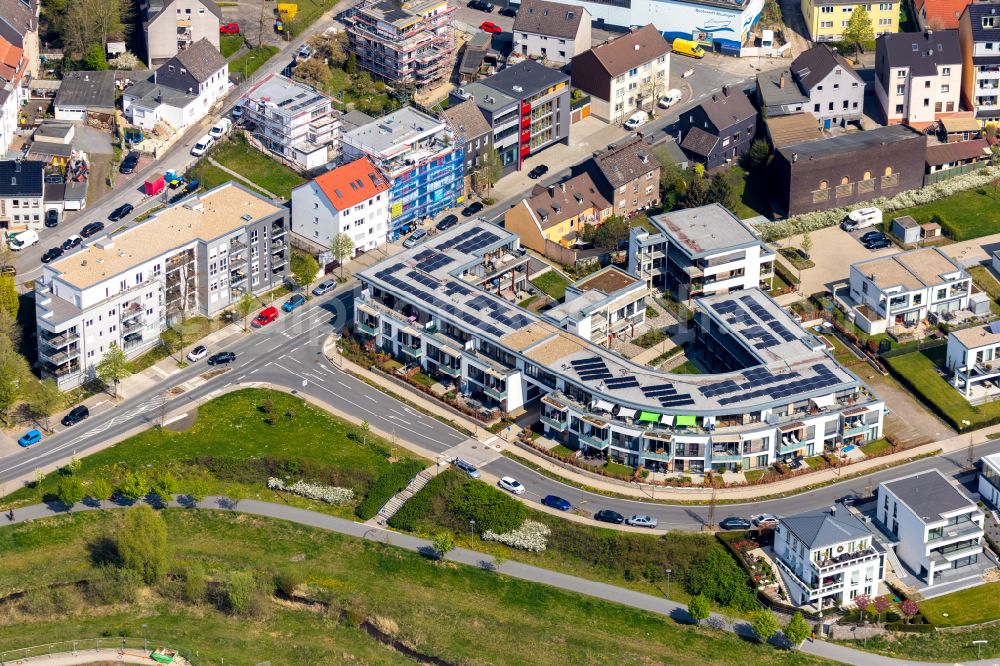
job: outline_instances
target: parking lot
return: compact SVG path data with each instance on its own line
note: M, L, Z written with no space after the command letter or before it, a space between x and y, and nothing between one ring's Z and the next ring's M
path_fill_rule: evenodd
M277 3L273 0L241 0L232 6L220 6L223 18L222 23L235 22L239 24L241 32L253 47L262 44L269 44L280 46L284 40L284 36L274 30L274 25L277 18L276 9Z

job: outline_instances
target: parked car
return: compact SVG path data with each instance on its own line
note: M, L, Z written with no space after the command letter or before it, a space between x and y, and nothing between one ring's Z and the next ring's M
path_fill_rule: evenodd
M544 165L539 165L530 170L527 176L532 179L537 179L541 177L547 173L549 169L548 166L543 164Z
M414 232L404 240L403 245L404 248L412 248L424 241L427 237L427 232L421 229Z
M720 528L727 530L747 530L751 529L752 525L751 521L738 517L727 517L719 523Z
M111 212L108 217L109 221L116 222L124 218L134 210L134 206L128 202L120 206Z
M695 41L676 37L672 43L672 52L699 59L704 57L705 52L699 44Z
M75 234L70 236L62 242L61 248L65 251L81 245L83 240L80 235Z
M68 427L88 418L89 416L89 409L84 405L78 405L72 409L65 415L61 421L62 426Z
M221 118L209 131L209 136L216 140L220 139L231 131L232 127L232 121L227 118Z
M273 306L269 306L261 311L254 319L251 323L251 326L255 328L260 328L274 321L278 318L278 310Z
M32 429L19 438L18 443L21 447L27 447L41 441L42 435L40 431L36 429Z
M494 23L489 21L485 21L480 25L481 30L491 34L498 34L502 33L502 28Z
M468 8L489 13L493 12L495 8L493 4L484 0L471 0L467 5Z
M654 517L646 515L638 514L639 515L634 515L626 520L626 524L636 527L644 527L652 529L656 528L658 524L658 520Z
M84 238L88 238L104 230L105 226L103 222L94 222L84 226L80 231L80 235Z
M867 232L859 237L860 242L865 243L884 238L886 238L886 236L883 232L879 231L871 231Z
M456 458L452 464L458 469L465 473L470 477L476 479L481 477L479 470L472 464L460 458Z
M321 296L325 294L336 287L336 282L333 280L326 280L318 285L312 290L312 294L316 296Z
M638 111L630 116L624 123L624 127L626 130L633 131L645 123L648 119L648 114L644 111Z
M236 35L240 34L240 28L238 24L234 22L222 24L220 26L220 34L231 34Z
M52 261L61 256L64 252L61 246L57 246L49 249L42 255L41 260L42 263L48 263Z
M207 347L203 345L198 345L187 354L187 359L192 362L196 362L206 357L208 353Z
M234 120L239 120L243 114L243 110L241 106L237 105L232 108L230 114Z
M130 174L134 172L137 167L139 160L139 155L131 151L123 160L119 168L120 173L125 174Z
M296 52L296 58L302 60L308 60L312 54L312 50L307 44L303 44Z
M658 106L665 109L670 107L680 101L682 94L680 90L676 89L670 89L658 102Z
M293 294L282 306L282 310L285 312L291 312L305 303L306 301L305 297L301 294Z
M215 141L210 135L206 134L197 141L191 150L191 154L195 156L203 156L211 147Z
M48 228L54 228L58 226L59 220L59 214L57 210L53 209L48 209L45 214L45 220L44 225Z
M506 7L499 10L498 14L502 16L513 18L517 16L517 9L513 7Z
M882 237L882 238L871 241L864 244L864 248L871 250L876 250L888 248L894 244L886 237Z
M621 524L624 523L625 519L623 515L612 510L602 509L594 514L594 520L601 522L605 522L617 524Z
M457 225L459 220L457 216L453 215L448 215L440 220L437 224L436 227L438 231L444 231L453 227Z
M778 525L778 518L770 514L762 513L764 514L759 514L752 517L752 521L753 525L759 528L772 528Z
M849 494L839 498L837 501L842 504L846 507L850 507L854 505L859 501L859 497L853 494Z
M882 211L878 208L874 207L867 207L852 211L842 223L842 228L847 231L852 231L881 224L883 219Z
M541 499L542 504L556 509L562 511L567 511L571 508L571 504L569 501L554 495L548 495Z
M508 491L514 494L519 495L525 493L525 487L513 477L505 476L499 480L498 485L500 488Z
M474 215L480 212L484 207L482 203L477 201L472 203L465 207L462 211L462 215L465 217L469 217Z
M8 242L8 244L11 250L18 251L31 247L39 242L39 236L37 231L30 229L15 234Z
M233 352L221 352L209 357L207 361L208 365L227 364L233 362L236 358L236 354Z

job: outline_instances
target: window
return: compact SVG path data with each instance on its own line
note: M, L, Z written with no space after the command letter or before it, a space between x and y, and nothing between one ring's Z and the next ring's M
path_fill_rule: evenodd
M897 78L905 78L906 76L906 70L900 69L901 70L897 70Z
M878 21L878 25L883 26L889 26L893 23L891 18L879 18Z
M848 27L849 23L849 20L842 20L841 22L841 26L845 28Z
M984 16L982 19L982 28L991 28L995 27L995 18L997 17L991 16Z
M941 93L949 93L950 91L950 85L946 84L945 84L941 86Z
M951 74L951 68L949 67L943 67L941 71L941 75L944 76L950 76Z
M905 84L901 84L896 86L896 94L904 94L905 92Z
M929 107L930 106L930 102L929 98L924 98L923 102L923 106L925 107Z
M870 180L872 177L872 173L869 171L865 171L863 180Z
M832 28L833 26L833 22L831 21L821 21L820 23L820 27L823 28Z
M815 103L814 106L814 113L816 113L820 112L820 105L819 103Z
M819 11L824 14L832 14L833 12L833 7L831 6L829 7L821 7L820 6Z
M895 108L895 113L896 115L900 115L904 113L904 108L902 104L897 104Z
M884 11L890 11L894 8L892 3L880 3L879 6L879 10Z
M930 80L926 80L924 84L925 89L929 89L931 86L931 82Z
M628 74L629 74L630 77L636 75L638 71L638 68L634 68L630 69Z
M884 175L887 176L891 176L893 172L893 170L891 166L887 166L884 171Z

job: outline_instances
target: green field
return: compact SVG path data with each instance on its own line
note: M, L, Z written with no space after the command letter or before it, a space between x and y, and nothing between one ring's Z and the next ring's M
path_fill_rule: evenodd
M220 144L210 152L209 156L220 164L240 174L266 191L290 200L292 189L307 181L296 172L250 146L239 134L231 139ZM245 186L252 187L211 164L206 159L200 161L196 167L192 169L189 176L202 182L203 189L210 189L219 184L233 180Z
M262 65L280 50L276 47L271 45L265 44L249 50L233 60L229 64L229 72L244 77L249 77L259 69Z
M961 191L928 204L895 211L893 217L911 216L921 224L936 221L940 222L947 236L957 240L967 240L997 232L996 211L1000 198L1000 192L995 192L993 186L983 186L978 188ZM933 221L935 214L939 219Z
M920 602L920 608L926 618L935 626L952 627L973 625L995 620L1000 617L1000 583L992 582Z
M892 446L886 439L882 438L865 444L860 447L862 452L867 456L874 456L881 455L892 450Z
M565 296L566 287L570 284L568 280L555 270L550 270L540 276L532 281L536 287L554 299L561 302Z
M665 618L482 570L453 564L440 565L417 554L370 542L278 521L224 512L164 510L172 553L171 571L179 574L193 563L204 565L210 580L224 580L234 572L250 569L265 578L277 571L292 571L304 582L297 594L329 603L328 610L267 598L259 616L240 619L217 609L211 600L194 604L182 600L178 583L170 579L138 594L138 601L111 606L93 605L72 588L60 595L54 608L43 585L85 579L94 576L94 549L119 521L118 512L95 512L54 518L0 530L0 550L6 555L0 573L0 589L7 593L29 589L23 600L6 606L0 618L0 650L75 637L142 635L141 625L148 625L148 636L171 640L176 646L199 651L199 664L252 664L267 660L276 666L327 663L390 664L411 662L356 628L362 620L377 618L412 649L454 664L681 664L726 665L738 658L762 665L817 664L821 661L800 654L755 646L729 634L702 627L682 626Z

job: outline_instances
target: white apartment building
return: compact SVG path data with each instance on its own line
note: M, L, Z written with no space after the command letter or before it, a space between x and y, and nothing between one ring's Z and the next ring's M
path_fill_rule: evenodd
M811 606L817 609L850 604L857 595L876 596L884 576L885 552L865 525L845 508L834 506L824 509L812 511L781 518L775 530L774 545L779 571L788 589L792 603L798 606Z
M981 397L987 399L995 393L993 387L1000 377L1000 322L995 321L983 326L975 326L948 333L948 346L945 358L945 367L952 373L951 384L970 400ZM976 391L977 386L982 390Z
M613 340L622 336L631 337L637 328L645 322L646 300L649 291L644 282L614 266L609 266L567 286L564 302L542 314L542 319L592 342L607 346Z
M970 275L957 263L938 248L922 248L853 264L850 273L850 292L856 324L869 334L880 334L893 327L907 328L912 327L932 314L940 316L968 307L972 281Z
M296 235L323 248L330 248L335 237L343 233L350 235L354 242L355 253L373 249L386 242L390 220L389 209L389 184L366 157L361 157L326 173L292 190L292 232Z
M960 110L963 65L958 30L926 31L919 33L898 33L881 35L876 41L876 94L887 124L904 123L920 127L928 125L938 119L942 113L952 113Z
M231 181L203 194L195 194L118 234L100 238L45 266L35 286L39 360L44 377L54 377L61 389L76 387L88 379L112 344L120 346L130 358L160 344L160 333L184 313L211 316L229 307L246 292L261 293L279 285L288 261L287 209Z
M629 232L628 271L646 282L648 288L669 292L679 300L759 287L766 291L770 290L775 256L764 244L753 229L720 204L711 204L697 208L674 211L654 216L649 220L659 233L653 233L642 227L633 227Z
M540 58L551 63L566 64L575 56L590 49L592 43L591 28L592 16L584 7L545 0L524 0L519 6L512 30L513 48L515 52L527 57Z
M318 169L330 162L338 152L341 126L339 113L333 110L330 97L310 86L273 73L264 78L243 95L239 103L242 108L244 122L254 124L253 136L263 148L290 162L299 169L310 171Z
M933 469L878 484L876 523L888 536L899 560L929 586L942 582L940 578L952 571L975 565L983 551L984 515L975 502L938 470Z

